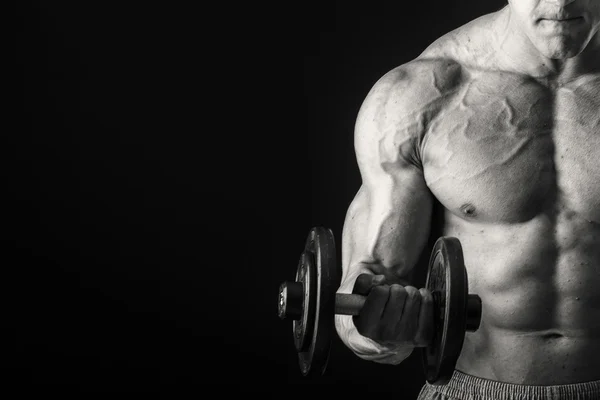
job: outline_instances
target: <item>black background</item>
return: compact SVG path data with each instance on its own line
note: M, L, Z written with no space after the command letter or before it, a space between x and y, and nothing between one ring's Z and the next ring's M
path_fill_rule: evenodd
M334 337L330 364L325 376L308 381L299 375L289 322L279 320L276 313L277 289L282 281L292 279L308 230L315 225L330 227L339 243L345 212L360 184L353 148L353 124L362 100L375 81L388 70L417 56L432 40L478 16L499 8L503 1L287 2L280 4L183 5L172 2L130 4L21 2L15 16L16 72L5 79L18 84L3 131L3 198L1 283L4 339L0 361L3 381L27 391L59 385L81 392L169 392L185 388L201 396L204 384L221 384L221 392L270 391L288 397L307 390L320 394L327 383L338 394L353 395L366 390L406 394L401 398L414 398L424 380L416 352L403 366L386 366L359 360ZM302 385L302 391L280 387L289 384Z

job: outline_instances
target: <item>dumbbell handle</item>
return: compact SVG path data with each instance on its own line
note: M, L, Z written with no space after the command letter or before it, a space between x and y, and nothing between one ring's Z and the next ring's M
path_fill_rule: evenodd
M296 320L301 319L303 314L303 304L305 300L304 286L302 282L295 282L287 281L280 285L279 292L279 298L278 311L279 317L283 319L290 318ZM358 315L366 300L366 296L357 294L350 294L336 293L335 300L334 313L344 315Z
M335 314L346 315L350 315L354 316L358 315L364 304L367 296L356 294L350 294L336 293L335 304ZM466 327L466 331L473 332L478 329L480 322L481 299L478 295L472 294L468 294L467 299L466 314L467 312Z
M293 319L300 319L302 315L303 293L303 284L300 282L285 282L280 286L279 301L279 317L283 319L290 317ZM335 300L334 313L341 315L350 315L354 316L358 315L366 300L366 296L357 294L336 293ZM481 305L481 300L479 296L475 294L467 294L467 301L466 310L467 315L466 322L466 331L473 332L478 329L480 323ZM434 302L435 304L438 293L433 292Z
M350 315L354 316L358 315L364 304L367 297L359 294L354 294L336 293L335 304L335 314L346 315Z

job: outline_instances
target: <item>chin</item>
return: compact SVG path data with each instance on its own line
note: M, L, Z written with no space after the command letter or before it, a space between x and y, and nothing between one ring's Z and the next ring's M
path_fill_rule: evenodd
M560 60L568 59L576 56L581 53L582 49L564 48L553 48L551 49L545 49L542 51L540 51L546 58Z
M547 58L552 59L566 59L574 57L580 54L584 49L587 43L585 40L577 40L577 38L569 37L554 37L552 38L545 38L534 43L540 53Z

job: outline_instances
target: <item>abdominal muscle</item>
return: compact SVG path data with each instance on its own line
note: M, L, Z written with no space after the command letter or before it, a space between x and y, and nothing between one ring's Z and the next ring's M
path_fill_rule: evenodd
M551 218L542 214L524 223L505 225L480 224L453 216L447 217L445 235L458 237L462 244L468 275L470 293L480 295L482 302L482 320L478 330L466 334L461 354L456 367L459 371L479 377L511 383L534 385L552 385L574 383L600 379L600 229L573 213L568 217Z

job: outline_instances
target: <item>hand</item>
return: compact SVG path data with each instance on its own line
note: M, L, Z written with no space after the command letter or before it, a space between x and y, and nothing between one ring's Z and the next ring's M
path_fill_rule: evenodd
M406 286L396 283L391 283L384 275L362 274L357 277L352 293L368 296L359 314L353 317L354 324L360 334L382 344L405 345L414 347L425 346L430 343L433 333L433 298L431 292L425 288L419 289L412 286Z

